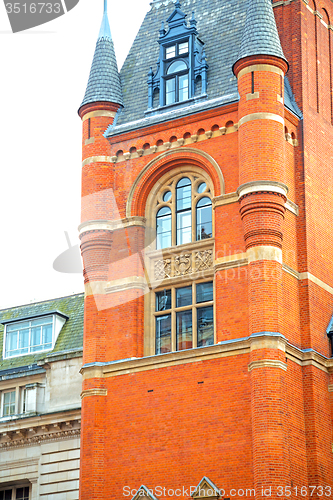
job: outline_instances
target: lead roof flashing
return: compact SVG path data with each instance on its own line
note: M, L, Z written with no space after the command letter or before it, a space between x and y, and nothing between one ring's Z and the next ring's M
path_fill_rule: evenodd
M271 0L251 0L247 10L246 19L238 56L234 64L244 58L257 55L275 56L283 60L288 64L288 62L284 55L277 29Z

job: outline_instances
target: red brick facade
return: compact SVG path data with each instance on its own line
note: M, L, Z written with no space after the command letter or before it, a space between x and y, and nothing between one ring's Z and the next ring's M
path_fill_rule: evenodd
M332 188L333 184L333 93L332 88L333 4L327 0L314 4L313 0L277 1L274 10L284 54L289 63L288 77L304 120L298 120L282 103L285 62L278 58L261 56L244 59L235 65L240 102L105 139L103 135L119 105L97 103L80 108L83 125L82 217L81 236L86 285L83 386L80 500L133 499L124 488L137 489L143 484L148 488L183 489L180 498L190 498L186 489L197 485L205 475L222 491L222 498L238 499L252 495L241 492L255 488L255 498L327 498L333 495L332 425L333 413L333 365L326 329L333 312ZM146 212L149 197L164 174L177 172L190 165L209 176L213 187L214 237L213 279L214 283L215 346L148 357L146 343L153 330L147 307L152 290L141 287L146 275L141 261L150 214ZM126 280L135 277L130 286ZM161 498L172 498L167 492Z

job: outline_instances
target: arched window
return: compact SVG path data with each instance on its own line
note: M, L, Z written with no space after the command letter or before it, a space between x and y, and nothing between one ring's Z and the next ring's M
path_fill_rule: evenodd
M169 171L156 184L148 197L146 208L146 214L149 226L156 227L157 236L156 245L150 245L151 239L147 237L149 248L147 255L147 268L151 277L151 292L145 295L145 322L147 334L145 338L145 355L156 355L188 349L193 349L213 345L216 340L214 330L214 250L212 212L213 185L208 175L201 169L195 166L183 165L173 173Z
M212 209L211 192L206 180L191 174L187 175L178 175L161 188L157 196L156 213L156 223L157 241L156 248L161 249L207 239L213 237L212 218Z
M177 222L177 245L180 244L188 243L192 241L192 218L191 209L192 205L191 194L191 182L189 178L183 177L177 184L176 188L177 198L176 202Z
M212 204L211 199L207 197L203 197L198 201L196 208L196 218L197 238L196 236L197 241L205 239L212 237Z
M181 60L175 60L168 68L166 74L166 105L175 103L176 102L183 102L189 98L189 79L188 68L185 62Z
M169 207L165 206L158 211L156 218L156 222L157 244L157 248L165 248L171 246L171 210Z

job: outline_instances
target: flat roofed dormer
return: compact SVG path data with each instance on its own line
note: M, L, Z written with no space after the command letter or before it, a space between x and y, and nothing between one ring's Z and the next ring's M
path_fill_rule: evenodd
M17 356L22 356L50 350L54 348L58 336L68 317L64 314L58 311L49 311L51 312L41 314L37 316L35 315L1 322L5 327L3 353L3 358L9 358Z

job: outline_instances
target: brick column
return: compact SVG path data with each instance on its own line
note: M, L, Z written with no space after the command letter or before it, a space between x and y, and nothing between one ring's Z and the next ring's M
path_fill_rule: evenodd
M266 56L254 56L242 59L236 63L234 70L238 78L238 85L240 97L239 108L239 156L240 186L238 190L241 217L243 222L244 238L248 261L249 329L252 340L250 362L253 456L254 486L256 490L256 498L266 498L270 492L269 498L285 498L278 496L278 486L290 486L290 475L288 449L288 434L284 424L287 417L285 394L285 374L287 367L284 350L284 342L281 333L283 318L282 258L283 230L286 196L284 153L285 144L284 135L284 122L283 85L287 64L279 58Z

